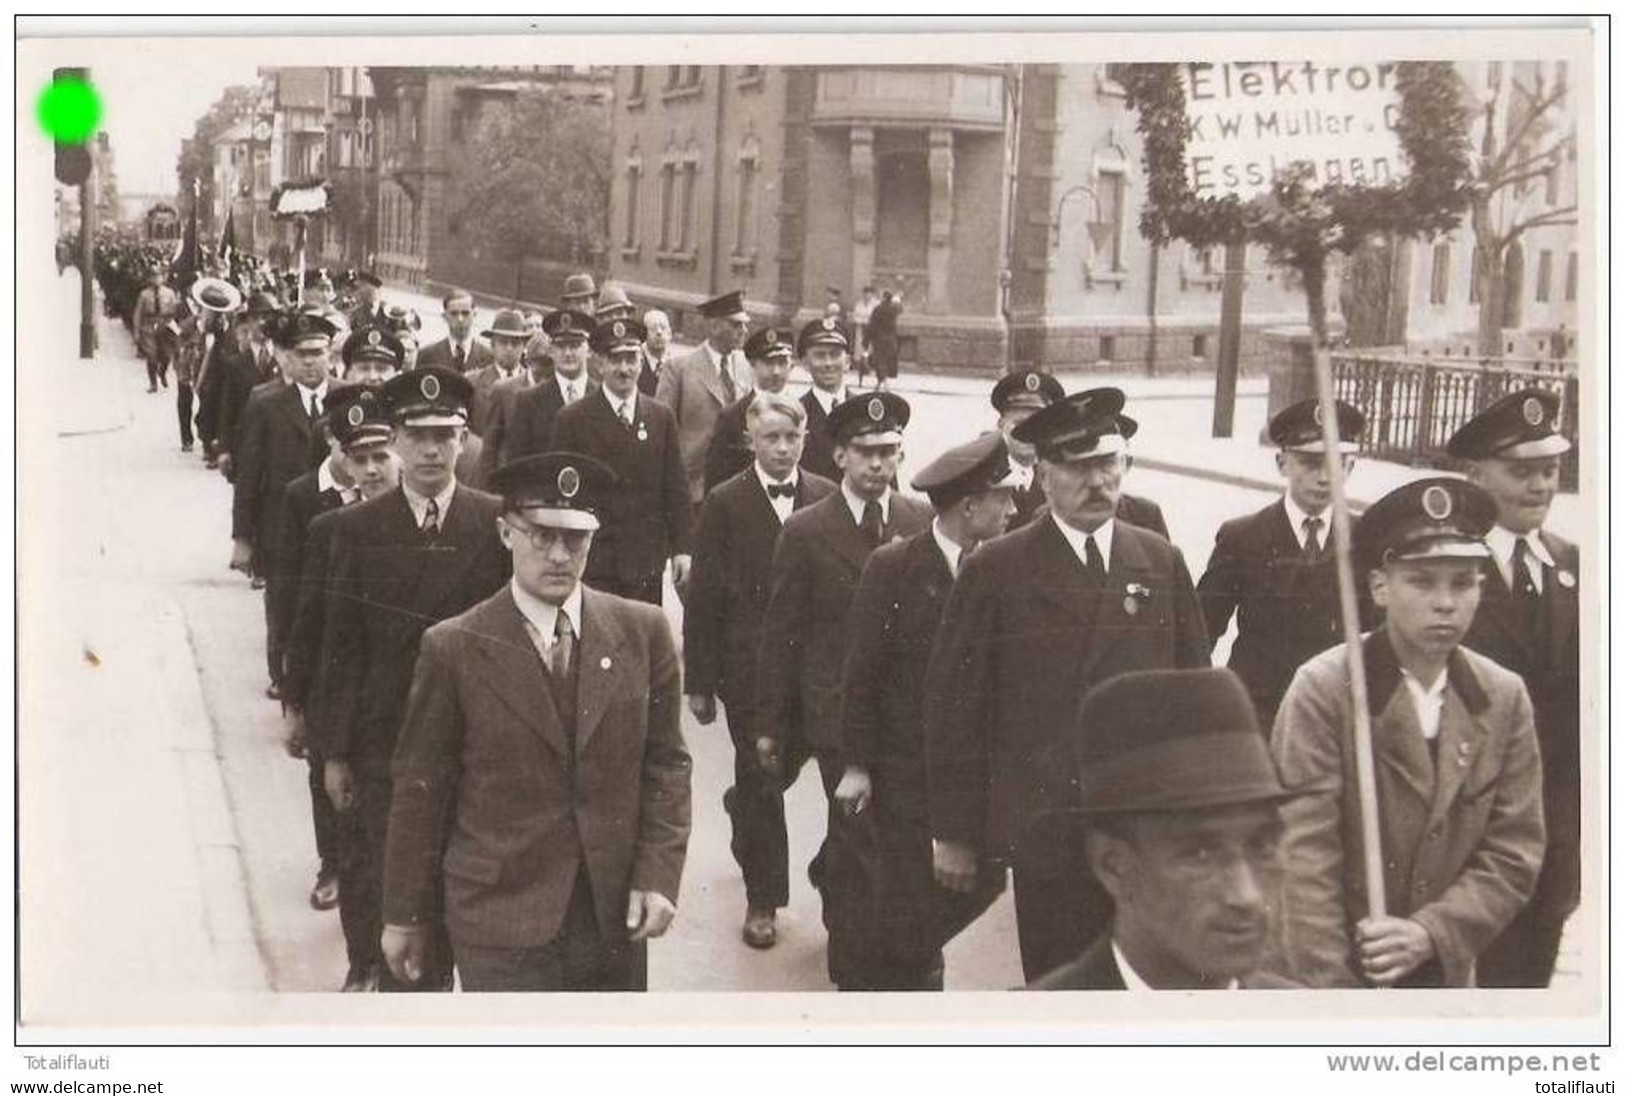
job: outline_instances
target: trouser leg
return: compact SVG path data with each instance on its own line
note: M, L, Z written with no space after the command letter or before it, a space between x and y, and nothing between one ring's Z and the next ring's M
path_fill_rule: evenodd
M176 402L180 437L183 446L189 448L193 445L194 439L192 419L193 405L193 391L191 385L177 381L176 392Z
M1543 988L1549 985L1555 969L1565 924L1578 902L1580 879L1579 849L1577 844L1549 846L1530 901L1475 961L1475 975L1478 986L1498 988Z
M325 789L324 776L324 763L318 754L307 747L307 767L308 785L311 801L315 844L323 872L335 871L339 863L338 828L338 814L333 808Z
M392 786L387 761L357 767L362 855L358 880L365 889L365 900L362 910L374 955L379 956L379 992L446 992L451 988L451 961L449 944L442 921L429 926L422 975L415 984L398 981L382 962L381 953L383 864ZM346 885L341 881L341 901Z
M464 992L642 992L647 990L647 945L622 939L606 939L597 917L585 868L577 876L559 935L545 945L519 948L492 947L459 940L451 941L457 970Z
M756 720L748 705L731 703L724 699L724 708L734 752L734 783L724 794L724 806L732 824L731 851L742 872L749 907L774 910L788 904L788 850L783 791L779 779L762 769L755 750Z

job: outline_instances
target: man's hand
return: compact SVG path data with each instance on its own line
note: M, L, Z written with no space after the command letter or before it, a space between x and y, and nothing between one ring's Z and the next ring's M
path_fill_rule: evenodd
M653 891L634 890L630 891L626 920L631 942L638 942L658 937L664 934L674 919L676 912L676 906L661 893Z
M776 776L782 774L783 762L779 741L771 736L759 736L756 740L756 746L758 763L765 772Z
M682 587L687 581L691 568L691 554L678 554L671 557L671 576L674 587Z
M329 759L324 764L324 783L329 798L335 810L341 813L347 813L355 807L357 796L354 774L349 764L345 761Z
M293 759L305 759L308 751L308 741L306 721L302 709L283 705L284 723L284 750Z
M251 573L252 544L246 539L234 539L230 561L229 568L247 574Z
M415 984L422 976L426 948L427 934L423 928L392 925L383 926L380 943L383 957L390 971L399 981Z
M947 890L964 893L970 892L975 886L977 871L977 859L975 851L968 846L956 842L933 839L933 866L935 878L938 884Z
M689 694L687 700L690 711L701 725L709 726L716 720L717 714L716 698L709 694Z
M1435 950L1432 938L1424 926L1413 920L1388 916L1362 919L1355 927L1363 973L1374 986L1390 987L1435 956Z
M861 767L848 765L845 769L834 794L837 805L845 814L854 816L862 813L869 804L872 796L872 783L867 770Z

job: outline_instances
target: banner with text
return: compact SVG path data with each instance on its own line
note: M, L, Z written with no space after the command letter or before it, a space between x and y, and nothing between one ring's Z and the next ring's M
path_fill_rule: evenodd
M1401 181L1408 167L1396 129L1400 108L1395 66L1388 63L1325 65L1309 62L1258 62L1250 63L1191 63L1180 66L1190 127L1186 149L1187 177L1197 196L1210 199L1234 194L1244 201L1267 191L1274 177L1295 162L1310 164L1315 182L1375 186Z

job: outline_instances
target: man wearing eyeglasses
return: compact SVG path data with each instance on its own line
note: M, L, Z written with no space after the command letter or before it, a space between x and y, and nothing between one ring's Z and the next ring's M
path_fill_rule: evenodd
M613 496L616 476L605 464L578 454L552 451L503 465L492 479L503 500L498 532L512 558L513 580L487 600L425 633L395 761L385 876L383 954L396 978L409 982L421 977L431 926L445 924L463 990L471 992L643 991L647 988L646 940L663 935L674 919L690 824L691 763L680 733L680 673L673 638L661 610L581 585L602 508Z
M1318 400L1309 398L1283 409L1269 421L1268 435L1279 448L1275 463L1286 483L1282 498L1254 513L1227 521L1219 528L1207 568L1197 586L1210 644L1217 644L1235 616L1238 632L1227 664L1245 683L1264 727L1268 728L1296 669L1311 657L1343 640L1331 538L1331 493ZM1341 458L1345 474L1352 470L1365 417L1353 405L1335 401Z

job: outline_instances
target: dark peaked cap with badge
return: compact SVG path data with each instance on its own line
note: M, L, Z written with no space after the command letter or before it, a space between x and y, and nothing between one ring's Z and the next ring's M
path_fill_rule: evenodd
M1083 815L1200 810L1255 803L1279 803L1298 794L1282 785L1254 708L1241 680L1228 668L1144 670L1120 674L1091 689L1079 706L1070 741L1078 772L1078 802L1069 812Z
M353 452L374 445L387 444L393 436L388 404L373 388L357 385L334 389L329 398L325 410L331 432L345 452Z
M338 328L319 313L306 311L279 313L279 320L275 323L267 322L266 332L276 345L284 349L292 349L307 341L320 340L327 344L338 333Z
M1276 414L1268 423L1268 434L1272 442L1282 449L1318 453L1324 452L1323 414L1318 398L1310 398L1290 405ZM1354 406L1338 399L1335 403L1336 417L1341 453L1353 453L1359 451L1358 439L1365 429L1365 416Z
M625 319L614 319L600 322L593 329L588 342L593 353L606 356L620 350L638 350L646 336L645 326L637 320Z
M445 367L429 366L396 376L385 382L379 390L386 401L395 423L408 426L461 426L466 424L468 404L473 394L473 385L462 375Z
M701 315L708 319L733 318L748 322L749 316L743 302L743 292L737 290L722 295L702 303L698 308Z
M1011 471L1007 448L1001 435L991 431L970 442L950 449L922 469L911 481L912 488L927 494L935 508L942 509L970 496L998 488L1016 486L1010 481Z
M555 451L522 458L499 467L492 473L490 487L503 497L505 510L519 513L535 524L567 530L592 531L601 527L597 512L607 504L617 478L609 467L591 457L571 452Z
M1117 388L1103 387L1072 394L1042 409L1013 430L1014 439L1033 445L1041 458L1054 461L1080 460L1125 451L1127 443L1125 428L1132 434L1138 425L1120 414L1125 401L1124 393Z
M388 330L373 326L367 326L354 330L345 341L341 355L344 364L348 366L359 360L376 360L388 362L398 369L402 366L405 357L404 346L396 336Z
M1538 388L1526 388L1509 394L1491 405L1457 430L1447 443L1447 452L1458 459L1477 460L1496 458L1513 460L1539 458L1559 455L1570 450L1573 445L1556 429L1561 400L1557 394Z
M761 360L772 357L794 357L796 350L789 337L789 333L782 328L771 326L767 326L752 333L745 342L743 352L748 359Z
M827 345L835 346L843 350L849 349L851 341L849 333L841 322L833 317L827 316L810 321L801 328L797 341L797 353L804 355L812 346Z
M991 395L991 403L996 410L1002 412L1012 407L1042 408L1064 399L1066 395L1062 384L1051 374L1035 370L1020 370L1005 375L994 386Z
M554 342L575 340L584 341L589 338L598 323L591 314L573 309L560 309L546 315L542 322L542 331Z
M904 429L909 421L911 413L910 405L902 398L890 392L886 391L851 398L835 407L830 413L827 422L827 429L838 444L850 444L861 439L863 444L874 446L901 443Z
M1491 552L1483 539L1495 523L1496 511L1493 499L1485 490L1466 480L1448 477L1429 477L1409 483L1383 496L1360 516L1353 531L1355 553L1366 567L1377 568L1388 562L1442 559L1487 559Z

